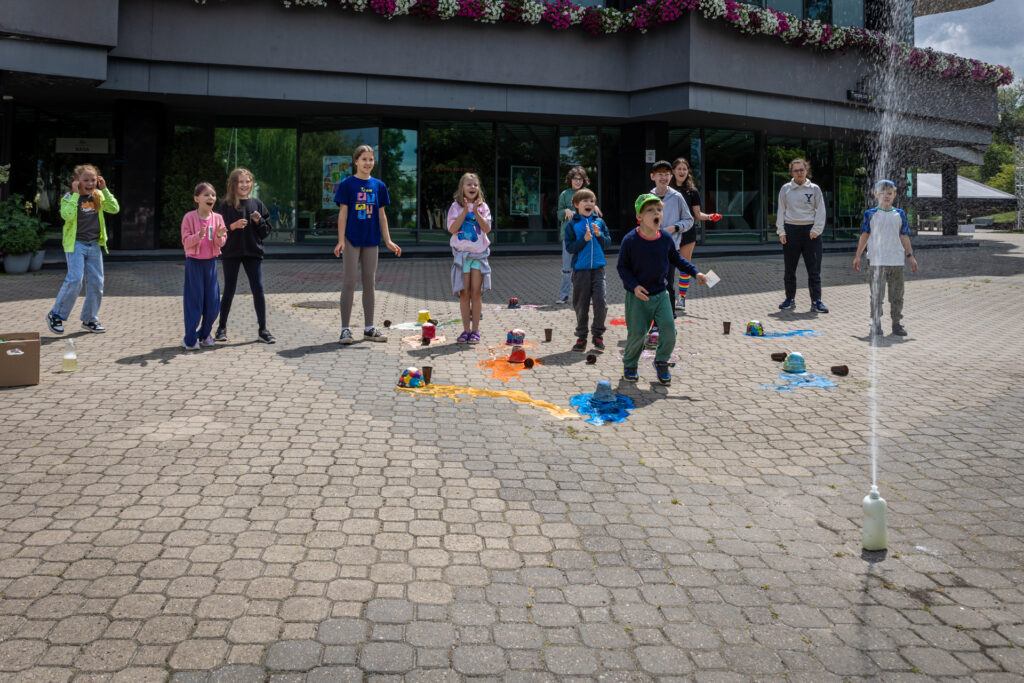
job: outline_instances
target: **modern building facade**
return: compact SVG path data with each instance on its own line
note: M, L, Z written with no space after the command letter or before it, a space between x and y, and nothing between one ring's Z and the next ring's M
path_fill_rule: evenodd
M871 96L880 86L870 60L856 50L828 52L742 31L693 10L648 31L592 36L579 27L557 32L548 25L488 24L457 17L440 23L403 15L390 19L340 6L291 6L278 0L95 0L84 13L79 2L54 0L44 3L6 3L0 18L0 88L3 94L0 163L12 163L8 192L23 194L52 223L73 166L94 162L107 177L125 209L111 227L114 248L149 249L176 244L181 215L192 206L191 189L198 180L212 180L222 194L227 171L239 164L255 171L259 196L273 211L273 242L333 245L337 210L330 199L333 186L347 171L353 147L367 142L377 149L378 174L390 186L392 235L407 248L446 243L442 220L461 173L480 173L501 244L557 245L556 200L570 165L586 166L604 213L620 234L632 227L631 198L649 187L648 164L655 158L689 158L707 210L725 216L702 233L703 242L759 242L774 238L774 201L792 156L807 156L826 195L830 215L826 239L855 236L863 209L881 113ZM979 155L996 123L996 85L967 77L945 78L914 72L902 75L892 142L900 167L935 167ZM915 7L909 0L759 0L751 3L838 25L883 28L892 23L889 2L908 15ZM942 11L941 2L919 3L922 11Z

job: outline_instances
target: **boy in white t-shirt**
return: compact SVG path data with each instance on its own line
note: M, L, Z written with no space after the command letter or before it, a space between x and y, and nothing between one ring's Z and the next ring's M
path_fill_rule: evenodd
M908 331L901 325L904 291L904 260L909 261L912 273L917 273L918 267L910 240L910 231L905 213L900 209L892 207L897 193L895 185L891 180L880 180L875 184L873 193L879 205L865 211L863 226L853 263L853 270L859 273L861 256L866 247L870 265L867 272L870 289L870 307L872 322L871 337L884 335L881 325L883 298L887 285L893 335L906 336Z

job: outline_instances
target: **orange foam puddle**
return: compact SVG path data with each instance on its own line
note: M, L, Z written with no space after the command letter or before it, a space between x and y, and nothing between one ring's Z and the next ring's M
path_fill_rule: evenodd
M609 324L616 326L626 326L627 324L625 318L614 318L609 321Z
M507 382L521 379L520 372L526 369L524 363L512 363L508 361L508 357L480 361L477 366L491 371L490 378L499 379L503 382ZM533 359L535 367L543 364L539 359Z
M580 417L577 413L548 402L532 398L526 392L515 390L495 390L461 386L432 384L427 386L413 389L400 387L396 387L396 390L418 395L427 395L442 398L450 398L457 402L472 400L477 397L506 398L514 402L531 405L545 410L553 416L560 419L575 418Z

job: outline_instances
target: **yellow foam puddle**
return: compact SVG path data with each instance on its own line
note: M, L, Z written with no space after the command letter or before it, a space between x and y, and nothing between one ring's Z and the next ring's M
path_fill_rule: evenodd
M425 395L442 398L452 398L455 402L470 401L477 397L506 398L514 402L531 405L545 410L553 416L562 419L580 417L577 413L548 402L532 398L525 392L517 390L495 390L461 386L432 384L427 386L413 389L396 386L396 390L416 395Z

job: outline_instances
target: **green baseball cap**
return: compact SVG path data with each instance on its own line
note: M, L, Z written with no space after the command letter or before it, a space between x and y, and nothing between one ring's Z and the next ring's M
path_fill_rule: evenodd
M655 201L661 203L662 201L660 197L652 193L646 193L639 195L634 203L635 213L640 215L645 205Z

